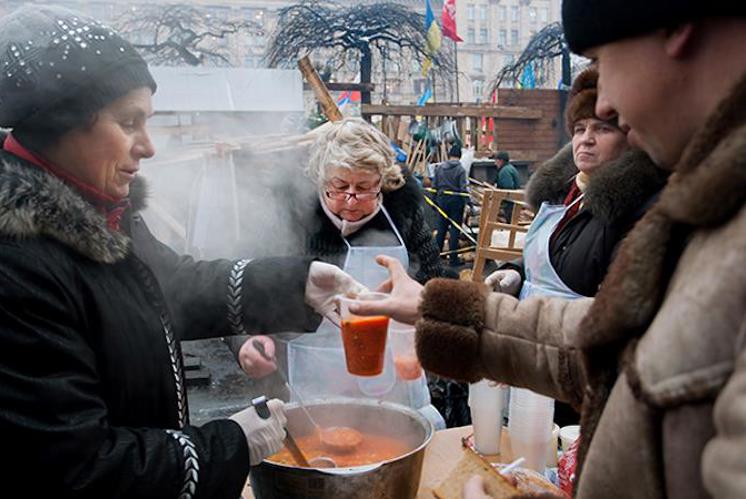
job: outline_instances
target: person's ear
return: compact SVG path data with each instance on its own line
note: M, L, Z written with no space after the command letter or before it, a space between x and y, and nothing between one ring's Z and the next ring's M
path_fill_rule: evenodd
M696 27L694 23L685 23L669 29L665 30L664 50L669 57L680 58L686 55L691 49L694 40Z

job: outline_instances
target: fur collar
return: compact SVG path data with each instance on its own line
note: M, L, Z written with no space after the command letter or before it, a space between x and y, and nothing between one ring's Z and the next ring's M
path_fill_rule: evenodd
M398 222L404 222L406 218L411 216L412 209L422 203L422 190L416 180L411 176L406 176L404 185L398 189L384 194L383 203L394 221L400 226Z
M657 192L662 188L669 174L658 168L643 151L630 150L589 178L589 183L585 195L585 206L595 216L609 224L639 210ZM526 188L526 198L535 211L539 208L542 202L561 204L568 192L574 177L578 172L573 160L571 144L567 144L552 158L540 166L532 176Z
M127 254L130 243L129 237L123 233L110 231L107 226L105 217L79 195L74 189L57 178L13 155L0 151L0 237L23 239L39 237L48 237L58 241L94 261L105 263L112 263L123 259ZM142 180L137 179L133 184L130 199L132 206L129 213L145 208L146 188Z

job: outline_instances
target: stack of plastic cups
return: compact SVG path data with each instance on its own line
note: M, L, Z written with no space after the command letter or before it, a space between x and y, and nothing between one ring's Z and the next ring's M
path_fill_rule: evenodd
M476 451L484 455L495 455L500 453L500 449L502 426L502 411L504 404L506 390L504 385L499 385L491 381L483 380L469 385L468 406L469 404L474 434L474 443Z
M511 388L508 429L511 441L511 445L514 457L526 457L526 466L543 474L545 468L548 450L552 436L554 405L554 400L548 397L537 394L527 389Z

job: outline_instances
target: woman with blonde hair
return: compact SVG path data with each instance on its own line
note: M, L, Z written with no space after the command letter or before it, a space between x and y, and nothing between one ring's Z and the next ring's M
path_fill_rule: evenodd
M299 224L305 232L305 254L340 267L369 288L374 289L387 278L387 271L374 262L377 255L384 254L397 259L414 279L421 283L442 274L439 256L430 229L425 221L421 190L414 178L403 176L388 138L377 128L359 118L347 118L339 122L328 123L314 145L305 173L313 182L319 201L312 219ZM408 404L418 409L429 406L430 402L424 375L417 381L418 389L397 384L392 364L388 362L383 374L373 379L359 382L346 372L338 326L324 320L316 334L292 340L288 346L288 371L290 379L305 396L372 396ZM252 344L258 340L271 355L275 353L276 345L270 337L258 335L242 344L240 338L231 338L231 345L243 370L253 378L264 378L277 369L276 363L265 359ZM442 421L437 413L432 419L438 423Z

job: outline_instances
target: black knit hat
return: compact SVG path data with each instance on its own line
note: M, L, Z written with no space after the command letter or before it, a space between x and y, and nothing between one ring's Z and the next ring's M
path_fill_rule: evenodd
M660 28L673 27L680 23L710 17L722 16L727 17L739 17L746 16L746 1L742 0L562 0L562 18L566 39L571 50L577 53L582 53L588 49L611 42L648 33Z
M461 158L462 154L462 149L460 145L459 144L455 144L450 147L448 154L449 157L457 158Z
M133 89L147 86L155 93L156 85L143 59L130 44L108 27L93 19L63 8L35 5L21 8L0 19L0 127L14 128L30 121L43 119L45 115L58 112L68 102L78 108L95 112Z

